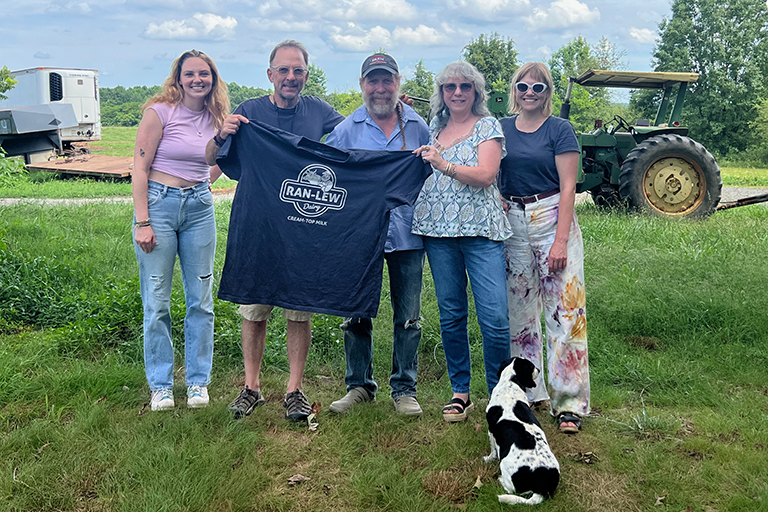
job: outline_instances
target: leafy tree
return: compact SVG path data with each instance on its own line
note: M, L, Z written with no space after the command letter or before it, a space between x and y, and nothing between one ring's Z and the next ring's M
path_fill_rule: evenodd
M363 104L362 95L359 90L350 89L348 92L336 92L330 93L327 97L328 103L341 114L345 116L348 116Z
M307 82L301 92L302 95L312 95L324 99L327 97L327 77L325 72L318 66L314 64L309 64L308 68L309 70L309 74Z
M259 88L255 88L247 86L241 86L234 82L230 82L228 85L228 91L232 110L248 99L255 98L270 94L272 91Z
M434 91L434 74L426 69L422 59L416 64L416 68L411 79L404 79L402 83L400 92L412 97L416 97L428 100ZM420 116L426 120L429 115L429 104L418 101L414 101L413 107Z
M142 117L141 106L144 102L128 102L117 105L110 102L101 104L101 123L106 126L138 126Z
M462 55L463 59L472 64L484 75L488 90L492 92L509 93L511 78L519 66L517 58L519 53L515 48L513 38L505 38L494 32L489 35L482 34L463 48Z
M3 66L0 70L0 100L8 99L3 93L11 90L15 86L17 82L11 75L11 73L7 66Z
M653 52L654 70L659 71L696 72L700 75L697 82L688 86L682 123L690 127L691 136L719 155L743 151L757 143L757 135L750 127L749 121L755 119L760 101L766 97L765 81L768 76L768 10L765 0L673 0L671 18L662 20L659 26L660 37ZM659 92L638 91L632 98L632 104L650 117L654 115Z
M620 50L604 37L594 46L590 46L586 38L580 35L556 51L549 60L549 66L552 74L554 89L553 100L555 112L558 113L566 94L569 78L578 76L589 69L625 69L627 64L623 61L626 51ZM596 119L611 120L617 113L623 117L631 117L621 105L613 103L610 89L594 87L585 88L575 84L571 93L571 108L570 119L577 129L584 131L592 128Z

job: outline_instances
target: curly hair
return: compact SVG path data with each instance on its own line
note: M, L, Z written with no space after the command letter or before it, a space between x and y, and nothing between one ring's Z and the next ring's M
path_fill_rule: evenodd
M553 80L549 69L543 62L529 62L524 64L516 71L511 80L509 97L508 110L510 114L516 114L522 112L522 107L518 101L515 88L515 84L526 76L531 76L532 79L537 80L547 85L547 87L543 94L545 95L542 108L544 116L548 117L552 114L553 108L552 104L553 84Z
M166 103L172 105L176 105L182 101L184 94L180 81L183 63L190 58L200 58L209 66L213 80L211 91L205 99L205 107L212 115L215 130L221 128L224 119L230 112L231 107L226 83L221 79L217 68L212 59L203 52L194 49L185 52L172 62L170 74L162 84L162 90L146 102L142 107L143 112L148 106L158 103Z
M479 72L475 66L465 61L457 61L447 65L435 78L435 88L433 93L430 98L430 115L436 117L438 131L446 126L450 117L450 112L443 98L442 89L443 84L450 78L459 77L474 84L475 97L472 109L472 113L478 116L485 117L491 115L486 105L488 97L488 93L485 89L486 83L484 76Z

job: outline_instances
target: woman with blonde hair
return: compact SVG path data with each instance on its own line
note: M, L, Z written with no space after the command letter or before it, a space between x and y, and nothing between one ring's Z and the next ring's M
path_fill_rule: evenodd
M486 104L485 78L475 67L463 60L448 65L435 78L435 90L430 101L433 118L430 128L431 145L419 147L415 152L432 165L433 174L427 179L415 204L412 232L422 235L433 276L440 314L441 336L454 398L443 408L443 419L448 422L462 421L475 406L470 399L471 364L467 322L468 316L467 277L471 283L478 321L482 333L486 383L490 394L498 381L498 371L502 362L509 357L509 335L503 242L510 234L509 224L504 214L496 180L501 159L505 153L503 133L498 121L489 114Z
M175 259L179 257L186 302L185 333L185 365L188 407L205 407L209 401L207 389L210 379L213 349L213 265L216 242L216 228L210 182L212 168L205 163L205 147L230 111L227 88L211 58L195 49L184 53L173 62L170 75L163 84L161 91L144 105L144 114L137 133L132 176L132 189L134 205L134 244L140 272L140 283L144 314L144 354L146 375L151 391L151 411L174 408L173 389L174 354L171 335L170 298Z
M512 79L510 98L510 112L517 115L500 120L507 143L507 156L501 161L500 190L508 206L508 218L514 234L505 241L508 297L512 356L526 357L542 370L543 361L542 312L545 320L547 345L547 376L548 386L544 386L544 370L539 373L535 388L528 390L530 403L537 404L550 400L551 413L555 416L561 433L576 434L581 428L581 420L590 410L590 390L587 348L582 236L574 211L575 191L580 150L573 126L567 121L551 115L553 83L549 69L541 62L529 62L519 68Z

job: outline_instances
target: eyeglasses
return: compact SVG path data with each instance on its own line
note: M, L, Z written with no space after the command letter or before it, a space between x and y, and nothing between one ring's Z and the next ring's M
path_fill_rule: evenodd
M516 82L515 87L516 91L520 93L526 93L530 88L535 94L539 94L543 92L547 89L547 84L538 82L531 85L525 82Z
M293 75L297 78L302 78L309 71L305 68L299 67L291 68L287 66L280 66L278 67L274 66L270 66L270 68L276 71L279 76L283 77L287 76L292 69Z
M451 93L455 92L458 86L462 92L468 92L472 90L474 84L468 83L463 83L459 84L451 83L446 83L442 86L444 91Z

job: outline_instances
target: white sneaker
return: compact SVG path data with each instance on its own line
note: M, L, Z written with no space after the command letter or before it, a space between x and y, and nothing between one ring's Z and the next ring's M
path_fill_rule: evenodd
M201 408L206 407L209 403L209 397L207 387L194 385L187 388L187 406L190 408Z
M160 389L152 392L151 401L151 410L154 411L171 409L175 406L172 389Z
M401 396L394 400L395 409L398 414L409 416L420 416L423 412L416 398L412 396Z

